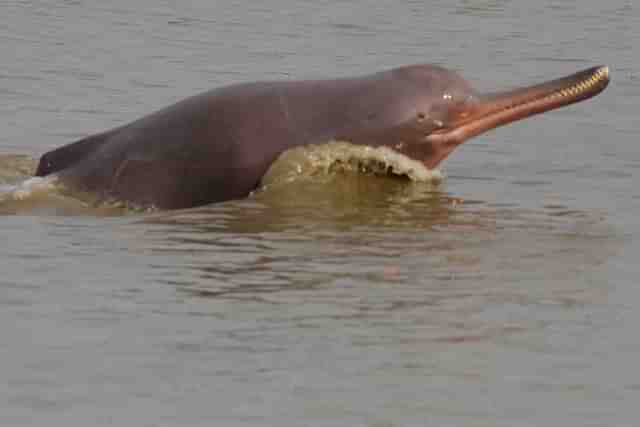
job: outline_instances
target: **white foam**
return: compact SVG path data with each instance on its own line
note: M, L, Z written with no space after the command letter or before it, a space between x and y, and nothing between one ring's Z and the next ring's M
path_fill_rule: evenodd
M373 147L338 141L332 141L324 144L296 147L285 152L277 159L262 179L262 185L268 185L316 175L320 172L326 173L343 170L381 175L392 175L405 176L414 181L437 183L443 180L443 174L437 169L433 170L429 169L421 162L410 158L387 147Z
M47 193L51 191L55 188L58 181L57 175L53 174L44 177L32 177L14 186L5 186L12 188L7 188L4 199L25 200L38 194Z

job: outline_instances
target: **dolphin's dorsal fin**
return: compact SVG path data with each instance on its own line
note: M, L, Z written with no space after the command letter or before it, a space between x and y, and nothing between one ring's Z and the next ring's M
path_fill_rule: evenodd
M106 132L90 136L82 139L78 141L48 152L41 156L35 175L36 176L43 176L60 171L69 167L84 159L91 154L99 149L109 138L112 135L113 131Z

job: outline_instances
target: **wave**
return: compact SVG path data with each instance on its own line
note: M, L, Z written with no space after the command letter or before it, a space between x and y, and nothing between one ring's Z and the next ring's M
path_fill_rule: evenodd
M443 179L443 174L438 170L430 170L421 163L386 147L373 147L353 144L340 141L332 141L325 144L301 146L290 149L280 155L264 176L262 180L262 185L267 187L302 179L311 179L336 173L353 172L372 175L379 175L397 177L404 177L413 181L424 182L438 185Z
M423 164L385 147L370 147L335 141L326 144L296 147L281 154L264 176L258 191L262 198L271 194L276 198L281 197L283 189L290 188L296 191L306 188L327 186L358 197L358 188L351 186L340 186L341 175L347 174L380 176L406 179L411 181L437 185L442 181L443 177L439 170L428 170ZM44 177L32 177L37 165L37 161L27 156L17 155L0 155L0 214L43 214L66 215L119 215L154 211L154 208L141 208L122 201L101 199L99 195L73 191L62 184L55 173Z

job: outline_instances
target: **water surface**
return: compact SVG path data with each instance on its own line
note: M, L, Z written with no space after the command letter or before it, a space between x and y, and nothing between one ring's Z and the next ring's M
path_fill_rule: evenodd
M101 212L68 199L42 200L33 205L12 203L0 220L0 377L0 423L4 425L335 425L400 426L413 425L534 426L635 425L640 390L637 289L640 198L634 180L640 167L637 119L640 89L636 48L640 39L640 14L631 1L577 1L337 2L333 1L256 3L197 1L179 4L140 0L108 2L70 1L5 1L0 7L0 54L4 61L0 73L0 191L27 179L34 157L77 138L127 122L184 97L220 85L252 80L346 76L416 62L438 63L459 71L479 89L496 89L548 79L601 63L611 66L613 83L601 97L495 131L466 143L441 167L446 179L439 185L351 173L337 173L274 187L243 200L169 213Z

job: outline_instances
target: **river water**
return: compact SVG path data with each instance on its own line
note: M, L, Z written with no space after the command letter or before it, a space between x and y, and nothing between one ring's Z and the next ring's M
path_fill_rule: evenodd
M437 63L459 71L478 88L490 90L537 82L603 63L611 66L612 84L598 98L487 133L461 146L441 167L446 179L438 187L399 179L344 173L283 185L242 200L177 212L109 214L57 200L3 203L0 224L0 416L1 425L422 426L626 426L636 425L640 398L639 279L640 196L636 187L640 165L638 110L640 106L640 12L631 0L590 1L300 1L248 2L120 0L4 1L0 5L0 184L6 188L26 179L37 155L83 136L120 125L201 90L241 81L347 76L412 63Z

